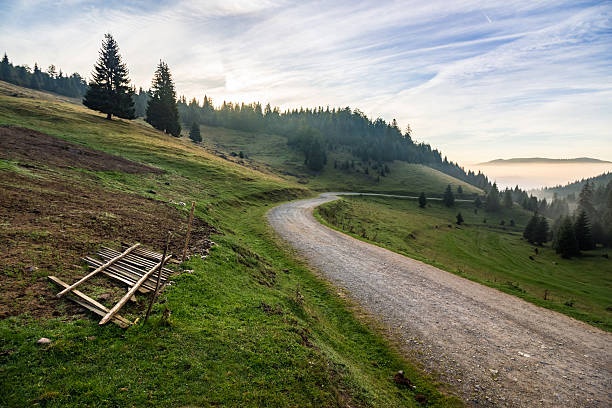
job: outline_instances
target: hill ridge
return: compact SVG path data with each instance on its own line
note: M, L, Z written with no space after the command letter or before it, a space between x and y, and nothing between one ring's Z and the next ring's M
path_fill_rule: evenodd
M530 158L520 158L500 159L496 159L485 162L477 163L477 165L501 165L524 164L554 164L577 163L612 163L611 161L603 160L594 158L584 157L573 158L565 159L549 158L535 157Z

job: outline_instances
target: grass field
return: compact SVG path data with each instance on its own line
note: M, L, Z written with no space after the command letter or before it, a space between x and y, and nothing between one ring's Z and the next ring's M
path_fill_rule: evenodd
M313 193L294 182L226 161L190 143L161 134L141 123L118 120L110 121L79 106L3 84L0 88L0 124L26 127L162 169L165 173L128 174L116 171L92 171L5 158L0 160L1 190L17 187L50 195L55 185L75 185L87 196L103 190L118 197L143 197L152 201L197 201L196 215L221 232L212 236L216 244L207 260L194 257L183 266L194 271L180 275L164 293L149 322L124 331L112 325L100 327L89 315L69 314L74 309L64 305L49 319L26 313L12 314L0 320L0 405L10 407L37 406L238 406L245 407L424 406L461 406L459 399L441 394L442 388L397 353L376 327L357 317L360 313L324 281L316 276L280 243L264 221L265 212L277 203ZM23 267L42 258L54 260L63 255L56 247L65 231L77 227L68 210L56 214L64 220L57 236L48 231L12 224L15 214L2 209L0 213L0 241L23 252L23 259L13 260L14 268L2 268L0 279L19 277L25 283L20 294L38 308L47 308L57 288L46 282L45 275L60 273L74 280L83 273L82 267L60 271L49 265L32 272ZM138 304L121 312L130 319L141 315L145 298L139 295ZM393 375L402 368L415 387L394 384ZM118 214L89 212L95 222L117 218ZM79 239L90 244L97 240L88 229L79 229ZM117 247L119 238L110 232L104 244ZM32 294L28 289L30 283L41 284L42 292ZM50 346L38 346L35 342L41 337L51 338ZM186 219L187 209L176 205L176 210ZM171 311L169 319L161 317L164 309Z
M404 194L418 194L422 191L431 194L441 195L448 184L452 184L455 188L461 184L465 194L482 193L478 188L426 166L398 161L389 164L390 174L378 178L376 171L369 167L369 174L365 174L365 166L359 160L355 160L355 167L348 169L334 168L334 161L341 163L347 160L351 161L355 158L347 152L339 151L329 152L327 164L320 173L310 172L303 163L303 155L288 146L286 138L278 135L246 132L202 126L201 131L204 145L229 154L242 152L249 157L243 161L262 169L266 169L291 180L299 181L312 190L321 191L345 191L378 192Z
M521 239L523 229L531 214L519 209L505 210L497 214L487 213L481 210L475 215L473 203L457 203L455 208L448 209L439 202L429 201L427 208L421 209L414 200L366 197L347 197L339 201L328 203L318 209L317 214L325 223L357 237L503 291L520 297L531 302L566 314L612 332L612 261L601 256L609 251L602 249L587 252L585 256L569 260L560 258L549 246L541 247L537 256L533 246ZM459 211L463 214L465 225L456 226L456 215ZM514 220L515 227L510 226L510 220ZM503 219L505 226L500 225Z

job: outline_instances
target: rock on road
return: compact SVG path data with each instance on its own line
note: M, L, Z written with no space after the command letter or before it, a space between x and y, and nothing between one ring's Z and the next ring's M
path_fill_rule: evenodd
M268 220L272 227L331 282L347 291L355 302L382 322L401 346L404 353L422 362L428 370L456 388L468 405L523 407L612 407L612 366L611 357L612 335L589 325L423 263L356 239L321 225L311 214L316 206L340 198L334 193L324 193L320 197L281 204L268 212Z

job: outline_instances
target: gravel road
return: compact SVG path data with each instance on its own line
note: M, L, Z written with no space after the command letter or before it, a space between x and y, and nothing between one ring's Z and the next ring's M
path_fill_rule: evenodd
M340 198L334 193L326 193L316 198L287 203L271 209L267 218L272 227L331 282L344 289L363 309L382 321L407 355L421 361L427 370L454 386L468 404L474 406L544 407L612 407L612 334L603 331L555 312L535 306L522 300L379 247L358 240L323 226L314 219L311 212L316 206Z

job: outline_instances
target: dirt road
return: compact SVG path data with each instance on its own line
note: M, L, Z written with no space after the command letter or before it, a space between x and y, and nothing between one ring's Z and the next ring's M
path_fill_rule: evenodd
M457 388L468 404L475 406L546 407L612 407L612 335L561 314L535 306L522 300L379 247L365 243L321 225L311 215L316 206L339 198L333 193L326 193L317 198L287 203L272 209L268 214L269 222L279 235L297 249L314 266L337 286L344 288L361 307L382 321L407 354L423 362L426 368Z

